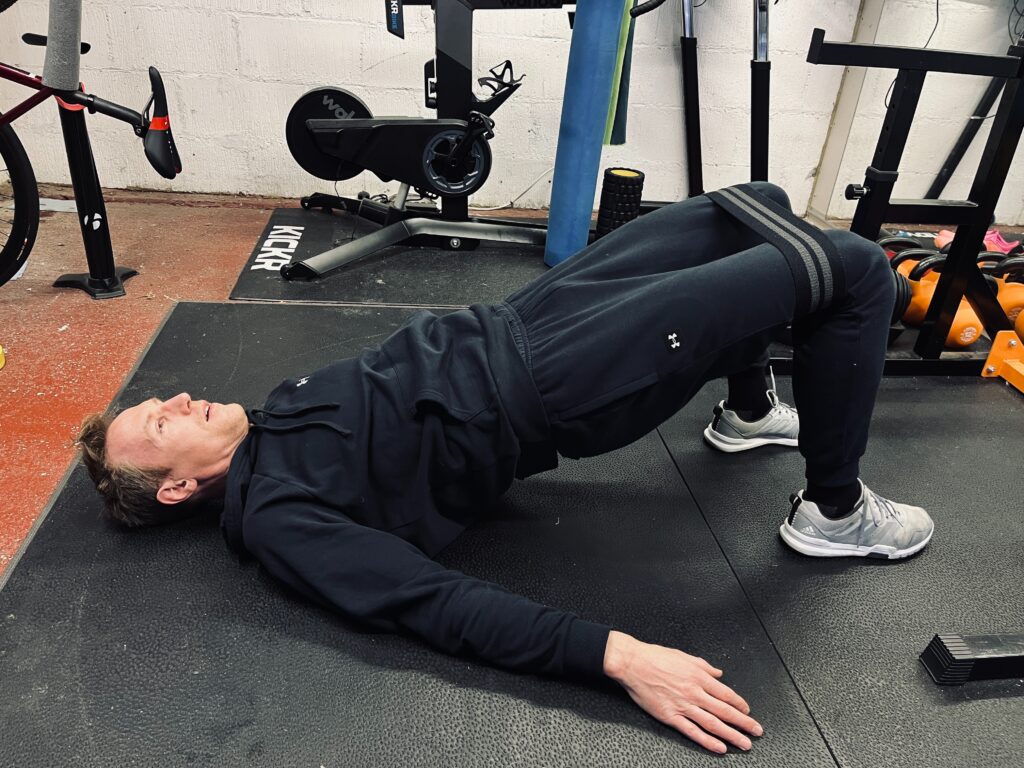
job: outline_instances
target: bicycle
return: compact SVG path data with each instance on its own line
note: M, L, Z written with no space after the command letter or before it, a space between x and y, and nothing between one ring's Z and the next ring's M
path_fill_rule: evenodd
M123 281L137 272L114 264L103 198L96 171L83 112L100 113L128 123L143 141L145 154L153 168L164 177L172 180L182 168L169 123L167 100L162 78L156 67L148 68L152 94L141 113L85 92L78 78L78 58L90 50L91 45L80 41L80 1L76 12L68 13L66 1L57 10L51 0L49 36L27 33L21 36L26 44L47 47L47 62L44 77L0 62L0 77L37 92L0 115L0 287L23 269L34 245L40 215L38 189L31 162L11 123L52 96L58 105L83 240L90 269L89 273L60 276L54 286L81 288L97 299L124 295ZM44 84L44 80L78 83L78 88L62 88ZM62 48L51 66L48 38ZM0 0L0 13L14 4L17 0Z

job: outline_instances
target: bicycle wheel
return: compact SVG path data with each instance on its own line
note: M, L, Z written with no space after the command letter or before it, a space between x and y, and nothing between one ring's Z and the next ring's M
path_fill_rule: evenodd
M0 285L4 284L14 276L26 261L33 245L39 223L39 202L37 185L29 159L20 141L10 125L0 126Z

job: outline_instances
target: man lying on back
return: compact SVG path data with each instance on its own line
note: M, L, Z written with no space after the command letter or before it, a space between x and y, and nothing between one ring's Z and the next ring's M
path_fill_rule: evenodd
M431 559L498 499L514 480L556 467L559 457L581 458L616 450L652 431L712 379L727 377L729 390L703 434L710 447L733 453L765 445L798 446L806 462L807 488L793 495L779 531L785 544L809 556L907 557L927 545L934 526L924 509L882 499L858 479L896 295L891 271L881 248L847 232L819 232L792 215L783 190L765 183L731 188L666 207L622 227L496 305L480 305L439 317L422 311L377 347L278 385L261 409L193 400L188 394L145 401L116 415L88 417L80 436L84 459L112 518L130 526L156 524L197 512L203 500L223 500L221 523L229 548L258 559L270 573L302 594L372 628L410 632L441 651L469 655L504 668L587 681L616 680L645 711L710 750L747 749L762 729L741 697L718 679L724 673L699 657L648 643L439 565ZM766 381L766 350L776 330L791 323L795 349L793 384L800 417Z

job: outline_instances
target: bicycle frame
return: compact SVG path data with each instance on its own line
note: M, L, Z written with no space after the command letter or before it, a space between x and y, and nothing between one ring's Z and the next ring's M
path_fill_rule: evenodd
M55 93L54 89L43 85L41 76L35 76L30 73L0 62L0 78L10 81L37 91L38 92L18 104L13 108L0 115L0 126L8 124L29 111Z
M98 112L130 124L137 136L144 136L148 126L143 114L84 92L80 89L75 91L59 91L44 85L41 77L0 62L0 78L11 81L37 91L37 93L21 102L12 109L0 115L0 126L7 125L53 95L63 108L73 110L85 108L91 113Z
M0 116L0 128L8 125L52 96L57 101L80 227L90 272L61 275L53 284L57 287L71 287L84 290L94 298L109 298L124 295L123 281L137 273L134 269L115 266L106 220L107 215L83 112L97 112L130 124L136 136L143 139L146 157L157 172L166 178L174 178L181 166L170 130L164 86L158 69L148 68L153 94L141 113L83 92L81 82L75 90L54 88L44 84L43 77L0 62L0 78L34 90L33 94Z

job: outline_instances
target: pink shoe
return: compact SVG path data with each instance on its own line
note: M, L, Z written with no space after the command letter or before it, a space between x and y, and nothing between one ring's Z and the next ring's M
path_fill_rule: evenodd
M936 248L940 249L944 247L954 239L955 231L947 230L941 230L934 239L934 243Z
M1006 241L998 230L992 229L987 231L984 241L984 245L987 251L1008 254L1017 250L1019 251L1020 241ZM949 230L941 230L934 239L935 247L941 250L945 248L951 243L955 236L955 231Z
M1012 242L1006 241L998 230L992 229L987 232L984 241L985 246L987 251L1008 254L1020 245L1020 241L1014 241Z

